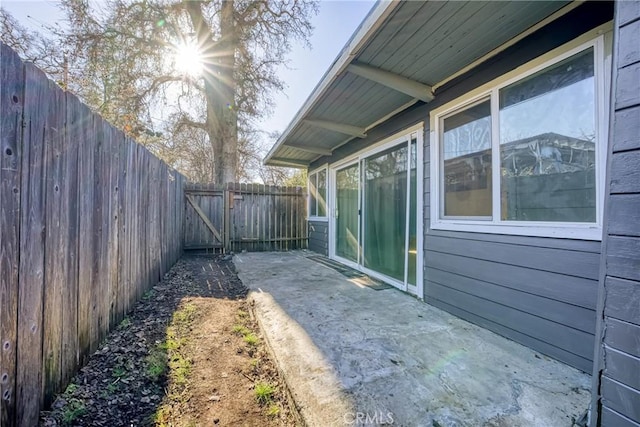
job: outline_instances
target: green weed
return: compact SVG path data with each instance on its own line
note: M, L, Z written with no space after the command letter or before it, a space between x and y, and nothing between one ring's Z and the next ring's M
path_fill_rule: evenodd
M83 401L75 398L73 398L68 400L63 412L63 425L72 425L77 418L87 413L85 405Z
M258 338L255 334L251 333L244 335L243 340L249 345L253 347L255 347L258 343L259 339Z
M272 397L276 390L273 386L268 383L264 382L257 382L254 388L255 397L258 403L262 405L270 403L272 399Z
M270 416L275 417L279 415L280 411L280 407L276 404L271 404L268 409L267 411L267 415Z
M127 317L121 321L121 322L118 327L120 329L125 329L129 327L132 323L131 320Z
M151 350L150 354L146 358L146 373L149 378L153 381L157 381L166 373L167 367L167 354L162 344L158 344L155 348Z
M68 395L72 395L73 394L77 391L78 387L76 384L70 383L66 388L64 394Z
M112 376L116 378L120 378L126 375L126 369L122 366L117 366L112 369Z
M242 325L234 325L232 329L233 332L241 336L244 336L252 332L249 329Z
M180 309L173 314L172 322L175 326L175 324L182 324L191 322L194 318L197 311L197 307L193 304L184 304Z

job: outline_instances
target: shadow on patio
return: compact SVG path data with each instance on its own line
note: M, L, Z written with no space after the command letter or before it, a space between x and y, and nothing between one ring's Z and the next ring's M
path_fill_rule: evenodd
M589 402L590 376L507 339L437 309L393 288L365 286L326 265L308 258L312 253L298 251L286 253L252 253L237 255L234 259L240 279L252 290L256 314L302 413L309 425L376 425L385 424L418 426L569 426L584 413Z

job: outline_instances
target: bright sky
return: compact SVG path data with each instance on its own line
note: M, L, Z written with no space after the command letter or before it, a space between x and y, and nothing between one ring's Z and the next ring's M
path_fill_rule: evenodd
M284 93L274 94L275 107L273 116L263 121L261 126L262 130L269 132L276 131L283 132L287 126L358 26L375 3L370 0L321 0L319 13L312 21L315 28L311 40L311 49L299 44L294 45L289 57L288 67L281 67L280 76L287 86ZM25 26L41 30L44 23L50 24L61 20L62 16L56 6L56 0L0 0L0 4Z

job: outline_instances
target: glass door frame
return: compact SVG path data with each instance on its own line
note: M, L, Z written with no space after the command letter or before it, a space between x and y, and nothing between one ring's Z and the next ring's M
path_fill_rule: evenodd
M362 252L361 246L362 232L361 220L362 206L362 186L361 179L362 173L360 160L356 159L345 163L340 163L338 167L330 168L330 179L332 187L332 196L331 210L329 214L330 231L329 232L332 237L333 245L330 245L330 251L334 255L330 257L344 264L356 269L360 269L360 265ZM337 184L337 172L351 167L355 165L358 165L358 216L358 231L357 235L358 247L356 260L355 262L346 258L340 257L337 253L337 245L335 235L337 231L337 226L336 221L339 215L337 207L337 197L338 193Z
M423 269L424 211L423 195L424 181L424 165L423 156L424 134L424 124L422 122L362 150L338 162L329 165L329 190L328 205L329 227L328 232L329 248L329 257L359 271L390 284L399 289L414 295L420 299L424 297ZM416 210L416 246L417 250L416 259L416 286L408 285L408 254L405 254L405 281L400 281L365 267L362 263L363 234L362 230L365 213L362 205L363 191L362 166L365 159L390 148L403 144L407 145L410 154L412 136L416 139ZM358 202L359 213L358 218L358 261L354 262L336 255L336 245L337 171L358 164L359 171ZM405 241L409 239L409 224L407 220L405 235ZM407 173L408 190L411 170L410 164ZM407 192L407 205L409 205L410 192ZM408 249L408 242L404 245Z

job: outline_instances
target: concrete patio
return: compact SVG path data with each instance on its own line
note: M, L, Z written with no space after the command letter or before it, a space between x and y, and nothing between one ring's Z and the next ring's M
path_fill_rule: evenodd
M590 397L590 376L507 339L437 309L393 288L374 289L308 257L316 254L298 251L286 253L243 253L234 257L239 277L251 290L256 315L303 417L310 426L342 425L457 426L570 426L586 411Z

